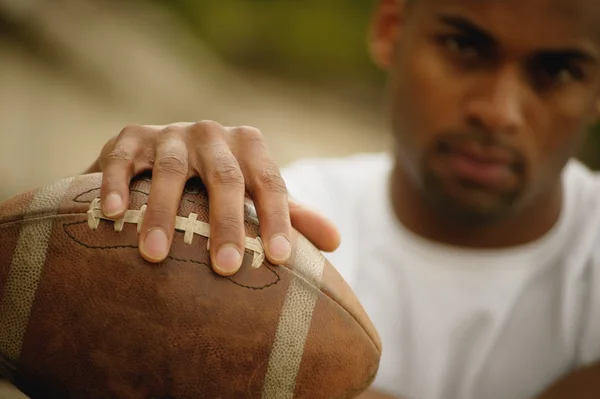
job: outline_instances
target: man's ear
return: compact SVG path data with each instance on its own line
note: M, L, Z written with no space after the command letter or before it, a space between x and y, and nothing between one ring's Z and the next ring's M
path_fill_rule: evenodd
M387 71L393 64L395 51L398 38L402 31L404 22L405 6L405 2L411 0L379 0L372 18L371 25L369 43L370 52L373 62L380 68Z

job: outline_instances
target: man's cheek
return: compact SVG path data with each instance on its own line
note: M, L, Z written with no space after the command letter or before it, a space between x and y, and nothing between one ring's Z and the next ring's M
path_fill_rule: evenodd
M579 145L579 138L575 135L571 135L560 137L549 135L548 140L543 143L543 145L537 147L538 149L534 154L536 157L535 163L545 165L545 168L551 169L551 173L555 174L560 173L563 167L573 155L576 152Z

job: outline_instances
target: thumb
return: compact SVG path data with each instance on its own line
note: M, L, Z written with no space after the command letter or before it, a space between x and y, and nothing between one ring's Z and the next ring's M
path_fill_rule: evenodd
M338 248L341 240L339 231L332 221L316 211L311 209L295 200L290 198L289 201L289 209L292 226L308 239L314 245L321 251L332 252Z

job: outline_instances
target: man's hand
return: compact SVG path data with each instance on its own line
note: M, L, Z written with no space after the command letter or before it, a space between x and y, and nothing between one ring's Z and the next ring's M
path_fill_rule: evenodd
M129 185L133 176L152 169L152 186L141 231L139 247L142 255L147 261L160 262L166 258L173 239L176 214L186 181L198 175L207 188L210 201L210 249L212 263L216 272L222 275L232 275L241 265L245 239L244 222L244 202L246 192L254 202L260 222L260 231L265 247L267 258L274 264L283 264L290 255L290 237L292 225L323 251L333 251L339 244L339 235L334 225L323 217L288 198L286 186L259 130L249 127L228 128L211 121L193 123L182 123L163 126L128 126L106 144L99 157L86 173L103 172L101 195L102 210L108 217L117 218L123 216L129 202Z

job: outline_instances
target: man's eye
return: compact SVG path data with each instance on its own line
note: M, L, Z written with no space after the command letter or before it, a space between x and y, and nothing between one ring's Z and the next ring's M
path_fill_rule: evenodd
M467 37L463 36L455 35L442 36L441 40L444 46L453 53L460 55L461 57L465 57L469 58L478 56L480 51L479 50L476 43L471 39Z
M585 70L578 62L560 57L551 56L553 57L541 57L536 59L531 72L533 81L538 88L544 90L553 89L557 89L581 82L584 82L587 78Z
M550 64L545 66L544 71L550 79L559 84L568 84L574 82L579 81L583 79L583 72L579 68L567 65L554 65Z

